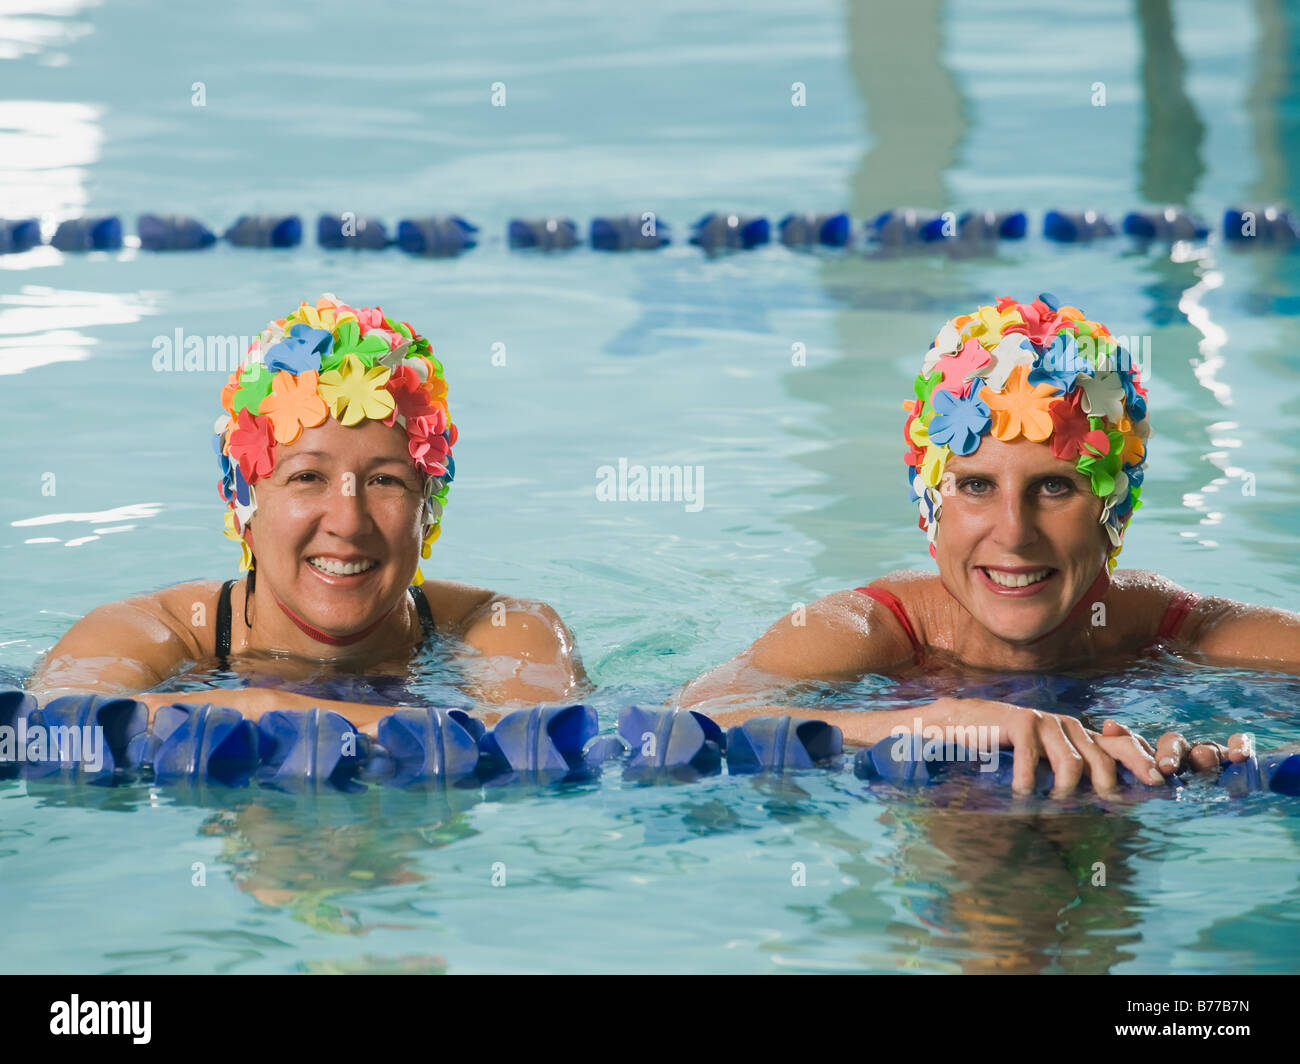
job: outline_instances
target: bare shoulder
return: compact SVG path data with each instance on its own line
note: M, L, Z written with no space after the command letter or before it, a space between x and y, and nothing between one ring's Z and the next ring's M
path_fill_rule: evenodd
M776 675L816 678L854 677L873 672L885 672L912 663L914 648L889 607L857 589L833 592L777 621L754 645L750 653L754 666ZM910 577L924 574L892 573L868 585L896 594L902 599Z
M426 580L420 587L429 604L436 628L445 633L463 631L476 612L497 597L496 592L463 582L443 580Z
M1159 629L1166 610L1174 597L1184 590L1172 580L1147 570L1117 569L1111 574L1110 583L1105 599L1108 610L1105 628L1124 642L1145 642L1153 638Z

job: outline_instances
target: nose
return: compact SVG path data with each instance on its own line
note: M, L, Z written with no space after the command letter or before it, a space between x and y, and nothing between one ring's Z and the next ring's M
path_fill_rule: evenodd
M1037 525L1037 510L1033 501L1020 492L1004 492L997 510L997 524L992 536L994 544L1010 553L1019 553L1034 544L1040 535Z
M344 540L354 540L372 531L375 525L367 504L363 488L356 482L357 478L344 475L326 501L320 524L322 530Z

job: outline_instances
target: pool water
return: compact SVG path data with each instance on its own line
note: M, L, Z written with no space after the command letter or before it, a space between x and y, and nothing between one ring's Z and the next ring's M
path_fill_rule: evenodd
M189 579L234 576L237 556L223 537L210 435L224 373L154 371L155 337L245 335L321 291L389 309L429 335L447 372L461 441L443 536L424 572L550 601L573 629L607 727L626 703L651 704L742 648L794 604L929 560L903 485L900 405L928 341L947 318L994 297L1052 291L1124 335L1151 337L1152 461L1121 562L1158 571L1195 591L1295 609L1300 594L1296 295L1300 256L1199 246L1139 249L1122 240L1058 248L1036 236L981 259L760 251L710 258L684 244L684 228L706 211L843 210L861 219L892 205L1016 208L1090 207L1113 213L1174 198L1213 219L1226 205L1300 200L1293 14L1266 0L1224 21L1215 3L1177 4L1172 32L1116 1L1051 15L1028 3L869 5L667 4L639 14L586 5L367 7L244 2L211 11L67 2L0 15L0 215L57 220L89 211L191 213L220 228L245 211L355 211L385 219L455 210L482 227L482 246L452 261L373 253L217 248L195 254L33 252L0 258L0 442L1 686L17 685L71 623L99 604ZM874 790L844 771L637 787L614 771L585 783L412 794L377 788L358 796L0 784L0 970L29 972L722 971L1284 972L1300 967L1300 801L1269 794L1238 800L1196 781L1174 801L988 800L958 804ZM1264 747L1300 740L1300 679L1159 660L1117 674L1055 679L977 676L956 685L870 678L822 692L827 707L886 708L991 691L1046 709L1217 738L1249 728ZM500 240L511 215L643 212L672 225L673 245L650 254L510 253ZM703 505L597 501L599 467L628 463L703 467ZM411 683L417 696L445 702L447 672L425 661ZM806 85L807 107L791 107L793 83Z

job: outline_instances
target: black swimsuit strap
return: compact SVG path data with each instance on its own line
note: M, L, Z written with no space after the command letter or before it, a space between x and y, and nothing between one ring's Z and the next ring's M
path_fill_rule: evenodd
M219 665L223 670L228 667L228 658L231 646L232 611L231 606L231 591L237 580L233 579L223 583L218 600L216 622L216 655Z
M216 623L216 657L221 668L228 668L228 658L231 646L232 615L231 600L232 587L239 581L232 579L223 583L218 599ZM434 635L435 625L431 609L425 596L418 586L412 585L408 589L417 610L426 642Z
M433 636L435 629L434 619L426 597L422 590L415 584L407 588L417 609L426 642Z

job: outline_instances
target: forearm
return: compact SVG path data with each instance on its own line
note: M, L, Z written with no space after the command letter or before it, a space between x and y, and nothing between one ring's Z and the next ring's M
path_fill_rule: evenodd
M150 724L159 707L176 703L193 704L209 703L236 709L248 719L255 721L265 714L274 710L302 710L314 708L335 712L357 726L359 730L372 734L379 720L393 712L397 707L324 699L271 688L252 687L194 692L172 692L152 693L130 696L150 707Z
M776 705L716 712L710 712L706 704L690 707L703 713L723 727L732 727L752 718L768 716L787 716L801 719L822 721L840 728L846 745L869 746L890 737L900 726L912 731L918 718L924 726L956 724L957 699L941 698L927 705L898 710L862 711L822 710Z

